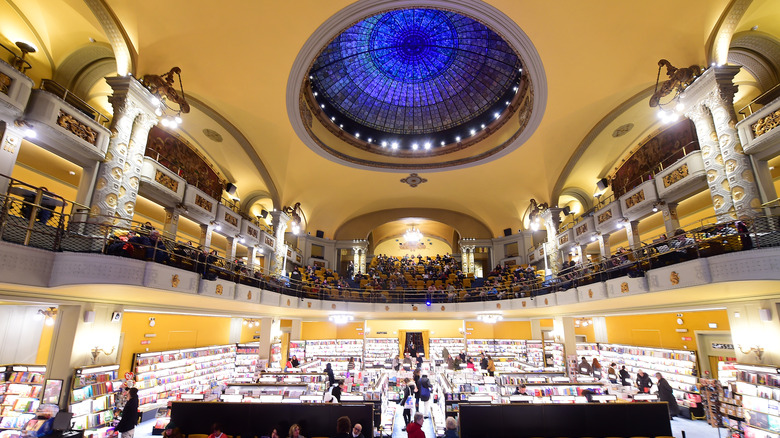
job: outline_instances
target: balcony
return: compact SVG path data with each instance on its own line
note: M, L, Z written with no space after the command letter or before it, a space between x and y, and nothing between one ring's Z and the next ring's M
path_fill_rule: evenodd
M95 120L93 112L85 112L84 107L90 107L85 103L78 107L71 104L64 98L45 89L32 90L25 116L26 121L32 124L37 134L36 144L46 148L66 158L83 166L91 166L96 161L101 161L105 158L111 133L108 129ZM65 95L74 97L65 90ZM99 116L98 120L105 120Z
M622 222L623 217L621 209L620 200L609 203L600 209L594 211L595 225L596 230L601 234L609 234L615 231Z
M182 202L186 187L186 181L158 162L150 157L146 156L142 165L139 190L139 194L165 207L174 207Z
M647 215L651 212L653 207L658 201L658 195L656 192L655 182L651 179L642 183L629 191L619 198L622 215L630 220L637 220Z
M188 184L186 187L183 203L187 210L186 216L196 222L207 224L216 219L217 209L218 204L217 200L211 197L201 190L194 186Z
M5 117L0 117L9 121L21 118L27 105L34 84L33 80L28 77L11 66L11 65L0 59L0 106L4 107L0 114Z
M684 157L657 174L655 177L655 187L659 197L665 201L674 203L684 199L707 188L706 174L702 157L701 156L701 151L697 150L688 154Z
M754 155L759 159L764 160L780 154L780 98L777 98L759 110L737 123L736 125L744 152L749 155Z

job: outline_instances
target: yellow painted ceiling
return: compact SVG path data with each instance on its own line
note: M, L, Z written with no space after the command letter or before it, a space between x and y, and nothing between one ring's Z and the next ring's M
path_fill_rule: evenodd
M350 2L343 0L299 0L287 2L267 0L237 0L229 3L206 0L104 0L123 27L138 57L135 76L164 73L174 66L181 67L185 92L212 110L195 107L178 131L214 162L224 177L237 184L242 200L277 192L282 206L301 202L311 232L322 229L329 238L347 221L382 210L427 208L453 211L481 221L495 238L506 228L522 228L521 217L531 198L554 205L561 190L574 187L593 194L596 180L608 174L622 155L660 125L646 102L656 79L658 59L666 58L678 67L705 63L706 42L730 0L706 0L635 2L611 0L562 0L555 3L519 0L494 0L487 2L511 18L531 39L542 60L548 91L545 113L538 128L528 142L499 160L467 169L418 172L429 181L414 188L400 182L408 173L355 169L326 160L303 144L292 128L286 108L287 83L294 60L311 33ZM94 38L99 44L109 42L103 28L87 5L81 0L0 0L0 42L7 45L18 39L34 42L41 49L30 57L35 68L28 73L36 80L49 77L63 60ZM780 3L773 0L755 0L736 31L747 31L757 24L761 32L780 37ZM91 102L106 106L106 88L95 85ZM625 137L613 138L611 132L627 122L635 126ZM204 137L205 128L216 130L225 140L218 144ZM270 179L264 182L262 166Z

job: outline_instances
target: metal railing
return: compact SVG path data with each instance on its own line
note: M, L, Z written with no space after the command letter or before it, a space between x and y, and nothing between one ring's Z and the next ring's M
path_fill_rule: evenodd
M211 281L219 279L269 290L303 299L333 300L378 303L409 303L413 305L431 305L439 303L485 301L539 296L623 276L635 277L644 276L648 270L686 261L725 253L780 246L780 215L757 215L748 221L716 222L715 217L698 220L695 227L671 237L662 236L633 250L620 249L609 258L566 268L553 277L545 279L535 273L532 268L506 267L485 279L475 279L461 274L438 279L423 279L416 264L412 270L394 272L389 275L348 280L326 270L295 280L288 277L275 277L264 274L259 267L249 266L238 260L230 260L191 244L168 238L144 224L134 222L126 226L113 225L113 219L79 213L64 214L67 201L58 196L11 179L8 190L0 196L3 208L0 218L0 240L52 251L98 253L159 263L199 274L203 280ZM386 280L395 276L401 287L388 287ZM27 189L28 200L16 193ZM410 287L407 275L413 279L414 285ZM54 200L63 204L52 207ZM35 196L29 201L30 192Z
M56 96L65 102L73 106L87 116L99 124L105 127L109 121L108 117L90 105L85 101L60 84L50 79L43 79L41 82L40 89Z

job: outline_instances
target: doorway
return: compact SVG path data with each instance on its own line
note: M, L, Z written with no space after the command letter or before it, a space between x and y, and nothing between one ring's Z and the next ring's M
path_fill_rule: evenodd
M418 353L423 353L425 356L425 349L424 340L422 332L406 332L403 350L404 354L409 353L412 357L416 357Z

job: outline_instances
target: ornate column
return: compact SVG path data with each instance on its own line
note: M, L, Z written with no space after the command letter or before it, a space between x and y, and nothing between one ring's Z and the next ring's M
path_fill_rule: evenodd
M576 340L574 318L572 317L555 316L553 320L553 332L555 337L555 341L563 344L564 348L564 357L567 358L571 355L576 355Z
M475 245L471 245L460 243L461 248L462 268L463 273L467 274L473 272L474 268L474 255Z
M210 247L213 229L214 229L214 226L210 224L204 225L203 224L200 226L201 232L199 241L199 245L204 249L208 251Z
M737 119L733 106L733 97L737 90L737 86L733 84L733 77L739 72L739 67L722 66L715 69L716 88L705 102L712 114L724 165L726 175L732 199L733 207L738 218L754 216L758 214L761 203L755 175L749 158L744 152L735 126Z
M605 233L597 236L602 260L608 259L610 256L610 246L609 241L610 233Z
M249 247L248 248L248 255L247 266L249 270L250 270L254 269L256 257L257 257L258 249L256 246L251 246Z
M639 220L635 220L631 221L628 221L625 226L626 230L628 243L630 248L634 250L641 248L641 242L640 235L638 229Z
M0 122L0 128L4 128L0 135L0 174L11 175L16 162L23 137L23 133L22 129L16 127L11 123L4 123ZM0 181L0 193L6 193L9 183L8 179L2 178Z
M362 274L365 274L367 271L366 265L367 263L367 248L363 247L361 251L360 256L360 263L359 267L361 271Z
M680 228L679 218L677 212L677 203L665 203L660 206L667 236L672 236L676 229Z
M270 274L274 276L281 276L285 269L285 261L287 249L287 246L284 239L285 233L290 217L285 212L278 210L271 212L273 220L272 224L275 234L275 242L274 251L270 265Z
M708 69L680 95L680 101L686 108L685 116L692 120L695 124L714 208L719 221L728 221L737 217L750 216L757 212L752 209L760 206L760 199L750 161L743 151L735 128L736 118L733 108L733 96L737 89L732 80L740 67L722 66Z
M583 264L587 263L587 255L586 251L587 245L577 245L577 253L579 257L580 263Z
M353 269L354 274L359 274L363 273L360 268L361 264L361 249L363 249L359 246L354 246L352 247L353 253Z
M551 272L555 275L560 270L559 247L557 237L558 228L560 224L560 213L562 209L555 207L550 207L543 212L541 216L546 225L547 239L547 253L549 260Z
M174 207L164 207L165 217L163 225L163 236L174 239L176 238L179 217L180 215L180 210Z
M116 225L129 226L133 216L138 188L140 171L149 130L157 122L152 101L153 95L132 76L106 78L114 93L108 98L113 108L113 117L111 127L112 134L105 159L99 166L97 178L91 201L91 214L100 216L95 220L103 223L118 221Z
M226 252L226 257L230 262L234 261L236 252L236 238L231 236L226 236L227 243Z

